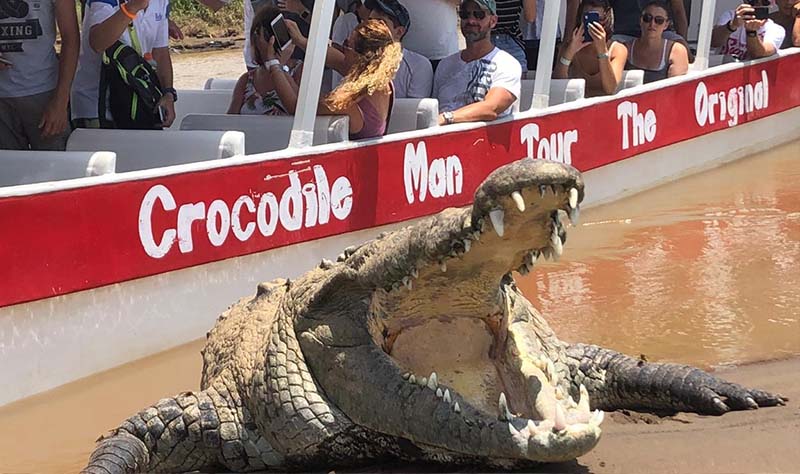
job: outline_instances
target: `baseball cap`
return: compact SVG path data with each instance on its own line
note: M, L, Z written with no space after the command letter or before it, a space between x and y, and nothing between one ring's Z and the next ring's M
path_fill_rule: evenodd
M398 25L404 27L407 31L411 24L409 12L398 0L366 0L364 4L369 10L379 9L394 19Z
M477 4L481 7L489 11L493 15L497 14L496 0L464 0L461 2L461 6L470 1L471 1Z

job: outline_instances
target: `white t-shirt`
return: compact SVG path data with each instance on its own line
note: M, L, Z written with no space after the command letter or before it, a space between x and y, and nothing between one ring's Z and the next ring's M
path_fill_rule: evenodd
M3 53L3 57L14 63L13 67L0 72L0 98L20 97L43 93L55 89L58 77L58 62L54 46L56 37L54 0L42 0L17 3L20 7L13 16L3 15L0 20L0 49Z
M457 7L457 3L450 0L401 0L400 2L409 12L411 25L402 42L403 46L422 55L431 60L439 60L459 51L459 39Z
M393 81L395 98L427 98L431 96L433 81L433 72L431 64L429 60L423 56L405 48L403 50L403 57Z
M501 87L512 93L516 99L515 103L519 100L521 88L521 76L522 72L520 63L508 53L495 47L490 53L479 59L467 63L462 60L460 52L447 57L440 62L436 70L433 89L433 97L439 99L439 111L453 111L469 104L483 100L490 88ZM511 113L513 104L499 115L498 119Z
M730 34L723 45L719 47L718 54L723 54L732 56L738 59L747 59L747 40L745 27L741 26L734 32ZM776 50L780 48L784 40L786 33L783 27L768 19L764 25L757 32L760 39L765 44L769 43L773 44ZM725 25L735 18L735 10L730 10L722 14L718 20L717 25Z
M98 96L101 65L101 54L95 53L89 43L89 39L91 27L101 23L114 14L118 9L118 4L116 0L88 0L87 5L87 11L84 18L81 39L81 50L76 74L73 84L71 99L72 113L72 118L96 118L98 114ZM169 43L168 32L168 15L169 0L150 0L147 9L138 13L137 17L133 22L144 57L149 60L153 49L168 47ZM133 47L127 27L120 38L123 43Z

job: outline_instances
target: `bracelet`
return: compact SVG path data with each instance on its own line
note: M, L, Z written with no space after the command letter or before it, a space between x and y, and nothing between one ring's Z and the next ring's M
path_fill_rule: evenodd
M127 9L126 4L127 3L121 3L120 5L120 9L128 18L132 20L136 19L137 14L132 13Z
M602 54L598 54L597 57L598 60L603 59L607 59L609 58L609 54L607 53L600 53Z
M563 56L562 55L559 59L559 62L563 65L567 67L569 67L571 64L572 60L568 59Z
M757 37L758 34L757 31L752 31L748 30L746 33L746 36L749 37Z
M732 33L737 31L737 30L731 27L731 21L727 22L725 26L726 26L726 29Z
M273 66L278 66L280 65L280 61L276 59L271 59L262 64L268 69L269 69Z

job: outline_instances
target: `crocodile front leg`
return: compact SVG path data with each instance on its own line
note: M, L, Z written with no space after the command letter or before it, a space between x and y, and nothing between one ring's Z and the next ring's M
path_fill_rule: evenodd
M761 390L751 389L723 380L695 367L674 364L652 363L630 357L612 350L593 345L575 344L568 346L566 353L570 370L572 389L576 394L581 384L585 385L589 393L592 407L609 411L626 408L645 410L688 411L719 416L731 410L754 409L767 406L783 405L787 399Z

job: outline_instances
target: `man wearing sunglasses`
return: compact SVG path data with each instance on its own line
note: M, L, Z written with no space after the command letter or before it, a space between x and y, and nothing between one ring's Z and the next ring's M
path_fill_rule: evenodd
M786 34L785 29L770 19L756 19L756 7L765 7L769 6L769 0L753 0L753 4L743 3L734 10L727 11L720 16L712 34L711 46L719 48L717 53L731 56L739 60L755 59L775 55L783 42Z
M434 80L433 97L439 99L439 106L442 113L439 118L440 125L464 122L489 121L509 115L520 94L521 84L521 65L513 56L492 44L491 33L498 20L495 0L464 0L460 6L461 29L466 41L466 49L444 58L436 70Z
M433 83L433 71L430 61L425 57L404 47L402 59L393 81L394 93L395 98L425 98L430 97ZM409 11L397 0L365 0L365 6L370 9L369 18L382 20L389 27L395 41L400 42L406 34L411 25Z

